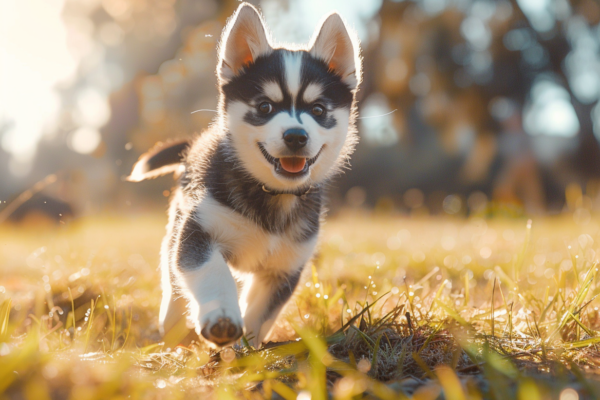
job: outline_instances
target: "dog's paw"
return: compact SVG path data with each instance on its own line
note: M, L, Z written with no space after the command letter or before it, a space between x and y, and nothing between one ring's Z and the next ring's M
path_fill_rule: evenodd
M207 320L201 327L200 333L205 339L219 346L226 346L234 343L243 335L243 327L241 321L237 322L231 318L223 315L216 316Z
M246 329L245 334L249 344L256 349L260 348L265 337L268 332L271 325L268 320L266 327L262 322L261 324L257 318L248 318L246 317L244 322Z

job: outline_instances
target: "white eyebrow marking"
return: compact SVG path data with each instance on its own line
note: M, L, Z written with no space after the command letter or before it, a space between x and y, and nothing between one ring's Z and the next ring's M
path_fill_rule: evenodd
M279 84L273 81L270 81L263 85L264 94L268 97L275 102L281 102L283 99L283 94Z
M285 76L288 89L293 100L295 100L297 95L300 88L301 74L301 64L302 58L301 54L295 53L288 53L284 55Z
M306 88L303 94L303 99L305 103L311 103L314 101L318 99L322 92L322 87L320 84L314 83L310 83Z

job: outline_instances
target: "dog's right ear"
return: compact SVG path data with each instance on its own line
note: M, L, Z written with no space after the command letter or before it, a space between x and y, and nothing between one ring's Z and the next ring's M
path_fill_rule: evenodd
M273 49L270 43L269 38L261 17L257 10L251 5L245 3L240 5L236 12L229 21L224 31L220 44L220 62L218 72L221 84L225 83L239 73L241 69L248 65L253 63L259 56L269 54Z
M150 150L141 156L134 166L130 175L125 179L131 182L139 182L148 179L152 179L169 173L173 173L177 174L180 170L184 159L191 144L189 140L185 140L168 143L158 143Z

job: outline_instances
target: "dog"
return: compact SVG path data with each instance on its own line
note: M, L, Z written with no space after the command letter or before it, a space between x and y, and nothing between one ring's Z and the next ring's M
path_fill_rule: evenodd
M258 11L250 4L241 4L228 23L221 38L217 73L220 96L217 116L209 128L193 140L161 145L143 155L134 166L129 181L139 181L173 172L178 174L178 185L172 196L166 235L161 246L161 262L163 296L159 318L161 332L167 331L186 313L200 335L216 346L232 345L244 335L257 349L267 337L279 313L291 297L300 279L303 269L314 254L323 213L323 186L347 164L356 143L356 94L361 78L361 61L358 40L336 12L327 16L307 47L288 48L274 45ZM178 303L178 296L187 300L187 310Z

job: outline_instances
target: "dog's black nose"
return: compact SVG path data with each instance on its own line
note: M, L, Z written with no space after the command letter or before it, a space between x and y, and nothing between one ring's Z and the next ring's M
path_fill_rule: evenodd
M283 138L288 148L294 151L296 151L302 148L307 144L308 140L308 136L307 132L303 129L299 128L293 128L285 131L283 135Z

